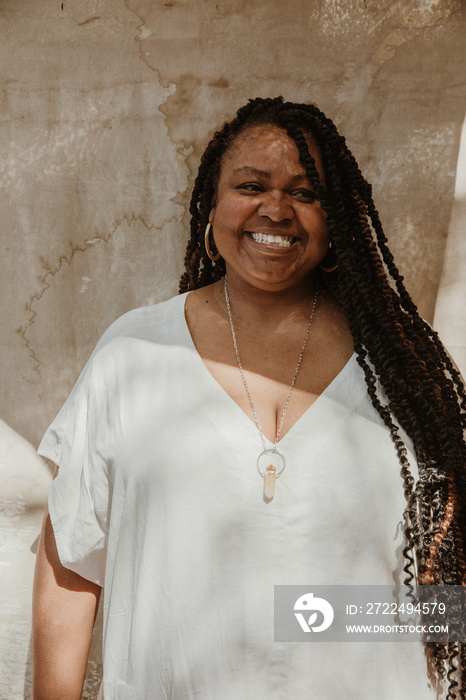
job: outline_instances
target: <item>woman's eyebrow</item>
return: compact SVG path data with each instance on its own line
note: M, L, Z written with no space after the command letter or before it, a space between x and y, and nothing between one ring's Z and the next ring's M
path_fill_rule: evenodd
M235 169L233 172L234 175L239 174L253 174L268 178L270 179L270 173L256 168L251 166L242 166L242 167Z

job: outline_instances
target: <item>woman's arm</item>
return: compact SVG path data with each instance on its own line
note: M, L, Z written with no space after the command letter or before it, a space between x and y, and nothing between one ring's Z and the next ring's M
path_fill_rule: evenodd
M60 562L50 518L47 511L44 520L37 557L34 581L33 606L33 700L80 700L86 669L93 628L101 591L101 587L64 568Z

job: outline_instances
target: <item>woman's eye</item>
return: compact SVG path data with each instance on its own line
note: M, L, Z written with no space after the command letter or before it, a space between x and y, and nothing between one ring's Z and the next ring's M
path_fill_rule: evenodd
M303 189L293 191L292 196L300 201L309 202L314 202L317 198L316 193L311 190Z
M257 183L245 183L238 186L237 189L242 190L244 190L248 192L255 193L261 192L263 190L262 186Z

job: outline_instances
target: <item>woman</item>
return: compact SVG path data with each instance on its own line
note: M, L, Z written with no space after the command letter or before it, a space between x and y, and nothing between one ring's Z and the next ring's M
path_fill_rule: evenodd
M277 584L331 584L462 583L465 576L464 412L466 401L462 381L434 332L418 315L389 252L368 184L334 125L315 106L287 103L280 98L251 100L210 142L202 159L191 202L191 234L178 298L124 315L105 334L64 407L46 435L39 450L60 467L51 489L37 565L34 620L35 700L80 698L95 609L104 580L104 700L143 698L294 698L420 699L466 692L464 646L432 645L430 682L420 644L298 644L273 642L273 586Z

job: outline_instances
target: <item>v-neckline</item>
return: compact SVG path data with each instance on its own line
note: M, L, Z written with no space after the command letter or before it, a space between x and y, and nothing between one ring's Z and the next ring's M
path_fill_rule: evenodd
M225 400L232 404L235 410L241 419L242 423L248 425L258 436L258 430L254 420L253 416L248 414L232 397L218 381L210 371L200 354L193 340L186 316L186 301L190 292L184 293L183 306L183 319L186 336L187 344L193 352L197 364L203 368L203 372L211 385L220 396L226 397ZM280 446L294 431L299 429L299 424L305 421L310 414L315 412L319 407L315 408L317 404L322 404L324 397L331 393L334 389L345 377L356 358L356 354L354 351L349 359L333 379L309 406L290 427L278 442ZM274 447L275 441L271 441L264 433L263 437L267 447Z

